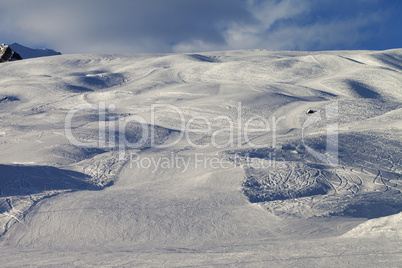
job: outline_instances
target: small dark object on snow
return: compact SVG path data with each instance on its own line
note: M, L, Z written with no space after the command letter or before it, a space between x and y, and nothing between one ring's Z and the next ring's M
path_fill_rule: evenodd
M314 111L310 109L309 110L308 109L306 113L308 114L311 114L315 112L316 111Z
M8 98L9 97L4 97L4 100L7 100Z

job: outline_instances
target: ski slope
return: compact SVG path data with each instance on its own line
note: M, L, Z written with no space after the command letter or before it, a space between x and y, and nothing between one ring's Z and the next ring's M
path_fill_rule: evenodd
M98 55L61 55L0 64L0 267L126 266L175 267L190 266L281 267L342 266L397 267L400 262L402 191L401 175L402 79L402 49L382 51L349 51L303 52L255 50L181 54ZM315 110L314 114L305 114L308 109Z

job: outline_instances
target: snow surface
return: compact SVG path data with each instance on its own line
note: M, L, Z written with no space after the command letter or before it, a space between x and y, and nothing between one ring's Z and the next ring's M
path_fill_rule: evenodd
M394 215L370 220L361 224L342 236L347 237L360 237L381 238L398 239L402 239L402 231L401 227L402 223L402 212Z
M402 120L402 49L382 51L350 51L302 52L253 50L188 54L97 55L62 55L0 64L0 250L0 267L109 266L130 266L171 267L194 266L276 267L347 266L396 267L400 265L402 190L401 176ZM148 138L137 148L125 148L123 156L118 146L122 140L133 143L141 140L144 129L154 134L154 139ZM65 127L72 112L70 133L81 143L96 143L90 147L75 146L71 141ZM118 125L134 116L144 118L146 126L133 123L120 130ZM252 132L246 137L243 131L247 122L250 129L263 129L262 122L269 122L269 130ZM190 127L183 129L178 110ZM252 145L269 143L260 149ZM305 114L308 109L315 110L315 114ZM152 121L152 106L156 115ZM159 146L177 142L165 148ZM103 137L100 126L107 132ZM338 150L330 150L335 143Z

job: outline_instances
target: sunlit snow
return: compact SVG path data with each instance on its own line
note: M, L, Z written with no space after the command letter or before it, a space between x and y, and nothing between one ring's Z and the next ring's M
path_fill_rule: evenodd
M359 266L395 267L400 265L402 190L401 176L402 78L402 49L382 51L349 51L303 52L255 50L184 54L88 55L62 55L0 63L0 267L40 266L149 266L153 267L204 266L268 267Z

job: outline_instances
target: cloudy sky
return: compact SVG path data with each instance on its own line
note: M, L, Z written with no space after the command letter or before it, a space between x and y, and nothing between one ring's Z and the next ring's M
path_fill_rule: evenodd
M306 50L365 49L379 50L402 47L402 0L11 0L0 0L0 43L11 43L16 42L33 48L48 47L64 53L126 53L149 52L186 52L243 49Z

